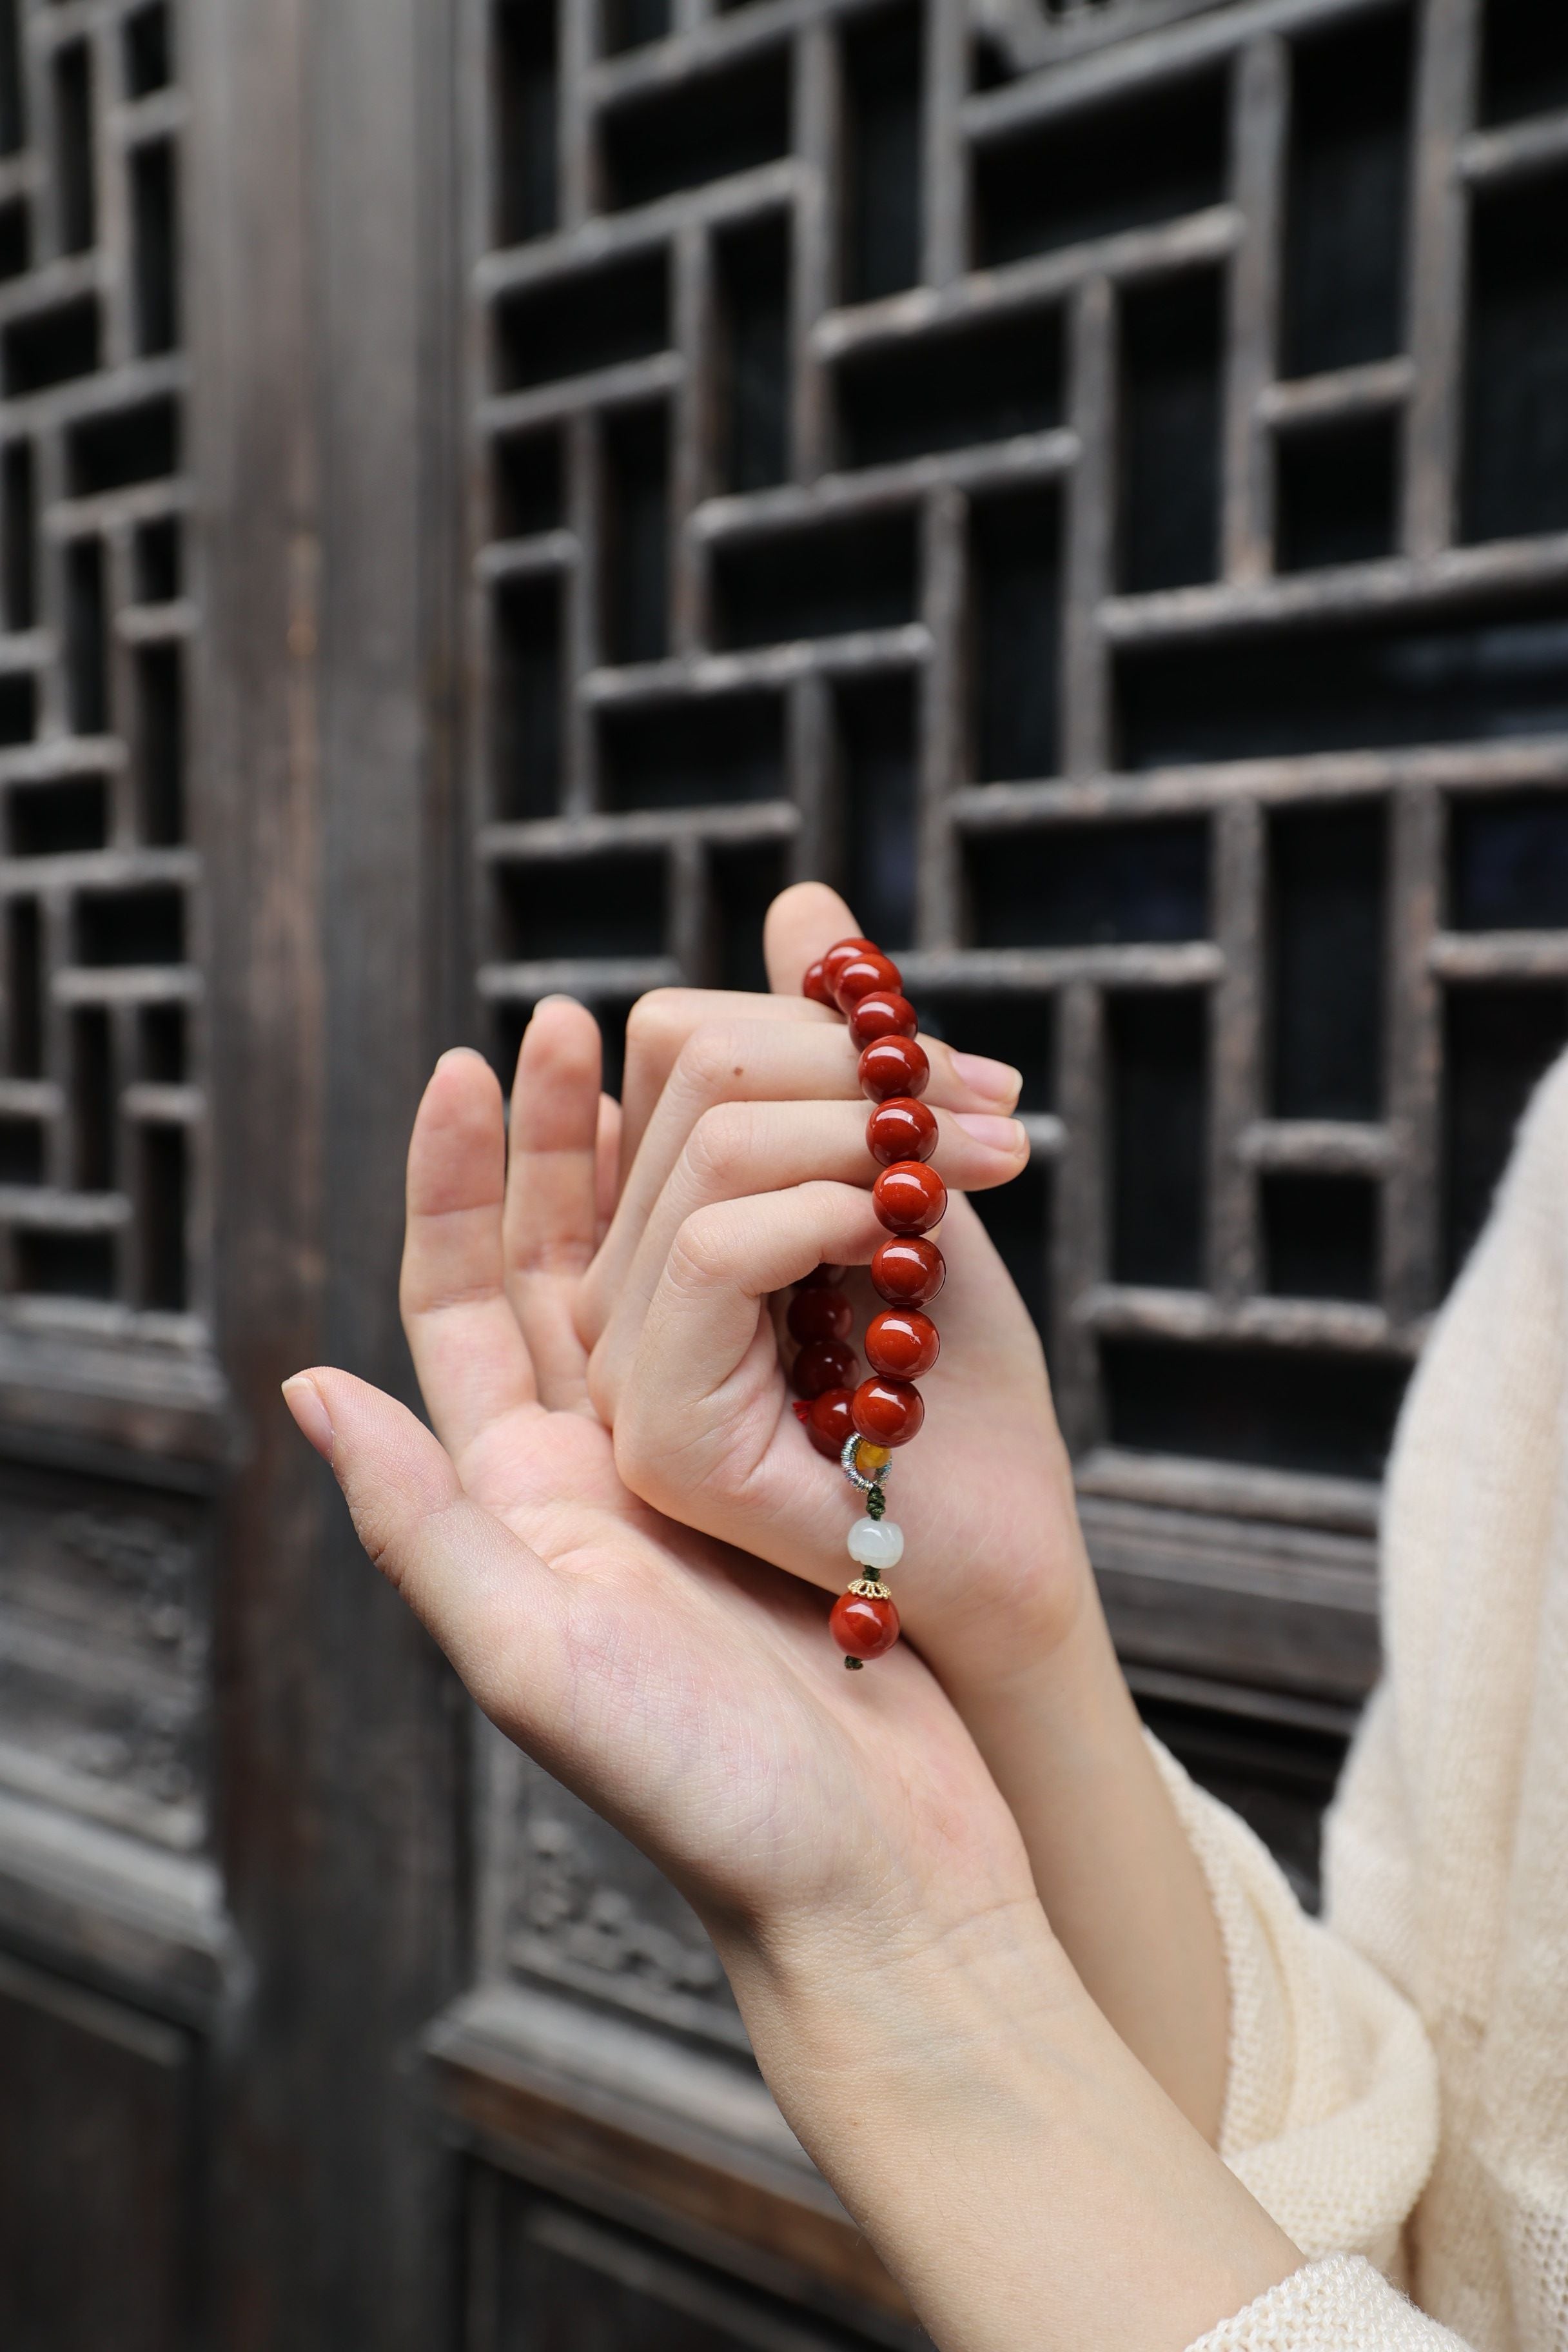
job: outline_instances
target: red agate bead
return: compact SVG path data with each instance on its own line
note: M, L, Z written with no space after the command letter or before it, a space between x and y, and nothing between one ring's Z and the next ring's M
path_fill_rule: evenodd
M868 950L841 965L834 983L835 998L839 1009L847 1015L861 999L871 994L892 994L901 992L901 977L897 965L878 950Z
M853 1391L847 1386L830 1388L812 1400L808 1406L796 1406L803 1418L811 1444L824 1456L837 1461L854 1428L850 1411Z
M853 1307L847 1297L840 1290L825 1286L799 1290L790 1301L786 1320L790 1336L802 1342L847 1339L853 1324Z
M918 1389L906 1380L879 1375L862 1381L854 1392L849 1409L857 1433L875 1444L894 1447L909 1442L918 1433L924 1419L924 1404Z
M882 1298L896 1306L923 1306L937 1297L945 1283L945 1262L939 1246L929 1239L914 1236L893 1237L879 1245L870 1262L869 1273L873 1286Z
M904 1234L921 1234L940 1222L948 1204L945 1183L932 1168L918 1160L904 1160L887 1168L875 1182L871 1198L879 1219L890 1232Z
M823 961L819 959L808 967L803 978L802 992L807 999L833 1009L834 1001L827 988Z
M872 1157L884 1167L903 1160L927 1161L933 1154L938 1141L938 1122L933 1113L923 1104L910 1097L895 1097L874 1108L867 1122L866 1139Z
M857 1046L864 1047L883 1035L915 1036L919 1022L913 1007L903 994L885 990L874 990L859 997L848 1008L847 1022L850 1036Z
M930 1077L930 1064L924 1050L916 1039L889 1034L871 1043L861 1054L858 1066L858 1080L862 1093L877 1103L896 1097L918 1097L924 1092Z
M917 1309L893 1308L879 1314L868 1326L864 1343L865 1355L874 1372L906 1381L921 1378L935 1365L941 1349L938 1328L928 1316Z
M799 1396L814 1399L830 1389L847 1386L854 1377L858 1365L855 1350L840 1339L813 1339L801 1346L790 1373L791 1382Z
M898 1612L891 1600L845 1592L835 1604L829 1621L832 1636L849 1660L864 1663L885 1654L899 1641L900 1629Z
M837 984L838 974L844 966L864 953L880 953L874 942L859 936L835 943L821 959L824 981L828 992L830 1001L837 1006Z

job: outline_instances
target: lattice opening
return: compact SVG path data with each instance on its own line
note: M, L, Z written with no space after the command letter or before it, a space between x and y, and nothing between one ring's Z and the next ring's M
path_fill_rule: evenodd
M1227 145L1226 75L1210 72L1142 94L1074 111L979 147L974 159L975 259L984 268L1177 218L1223 201Z
M25 274L31 264L31 226L28 208L25 200L19 199L0 206L0 279L7 279Z
M1397 520L1400 437L1398 420L1392 415L1374 415L1280 435L1276 446L1277 568L1282 572L1298 572L1384 558L1394 552Z
M91 58L86 42L75 42L56 50L52 69L54 115L56 193L60 246L66 253L87 251L96 242L97 197L93 147Z
M1382 1110L1386 836L1386 812L1382 803L1277 812L1269 823L1269 1087L1274 1115L1283 1118L1373 1120Z
M180 965L184 960L184 898L176 887L149 886L125 890L84 893L77 902L75 931L77 962L89 967Z
M1290 145L1283 304L1284 373L1302 376L1385 358L1404 347L1404 274L1413 65L1410 14L1400 10L1375 12L1298 44L1293 51Z
M657 661L667 652L668 630L669 436L668 412L661 406L619 413L607 421L605 436L604 600L604 641L609 660L618 663Z
M127 95L133 99L144 97L168 85L174 76L169 8L159 0L154 5L140 8L128 16L123 28L124 67Z
M0 339L6 396L17 397L47 389L55 384L96 373L101 364L100 310L96 299L89 296L62 303L10 323Z
M1443 1206L1446 1268L1450 1276L1457 1272L1481 1229L1508 1157L1517 1122L1540 1076L1568 1045L1568 988L1549 984L1456 987L1447 993L1444 1022Z
M67 702L71 729L79 735L103 734L109 723L107 595L102 542L96 538L71 542L65 554Z
M1052 488L1028 495L1015 494L975 503L971 520L971 614L970 677L974 773L981 782L1054 775L1058 764L1060 711L1061 520L1058 494Z
M566 860L501 868L497 873L500 951L507 961L539 961L567 958L656 954L662 950L666 927L667 867L662 856L623 855L592 861Z
M1487 125L1507 122L1568 105L1568 19L1561 10L1540 0L1489 0L1484 14L1479 115Z
M1464 483L1464 536L1472 541L1568 529L1568 173L1479 195L1473 215Z
M1191 762L1552 734L1568 728L1568 620L1553 599L1481 606L1451 617L1347 622L1338 626L1124 647L1116 657L1116 690L1121 761L1132 770Z
M552 814L559 804L562 746L560 663L562 646L562 584L554 579L507 583L497 591L492 606L491 688L491 805L497 817L520 819Z
M10 1118L0 1119L0 1185L37 1186L44 1181L44 1138L42 1129L36 1122Z
M558 170L556 11L529 0L507 0L495 11L493 64L489 83L493 111L496 170L493 200L496 242L505 247L547 234L557 225L556 185Z
M583 277L548 283L510 295L497 311L497 373L500 390L520 390L557 378L568 378L627 362L660 351L668 341L668 267L663 253L616 263Z
M835 374L843 461L851 467L888 464L936 452L990 444L1058 426L1062 416L1062 349L1060 312L1054 308L980 322L950 333L922 340L916 355L902 341L865 350L841 362Z
M716 368L721 478L725 488L741 493L768 488L784 479L788 470L789 428L787 366L790 238L788 224L783 217L760 222L717 238L715 247L719 341Z
M1188 940L1205 938L1208 930L1208 825L1202 820L1181 819L1100 826L1055 825L1045 831L989 831L970 839L966 850L973 945L987 948L1079 946Z
M1568 929L1568 794L1553 793L1490 796L1483 800L1459 799L1451 804L1448 822L1447 920L1451 929L1472 931Z
M914 681L903 676L864 681L839 688L836 697L838 740L837 779L843 811L846 890L858 919L870 934L892 948L904 948L914 937L916 887L916 714Z
M1121 343L1121 488L1119 527L1119 584L1130 593L1166 589L1211 580L1217 570L1224 291L1216 273L1204 272L1133 290L1123 305Z
M921 1026L959 1050L983 1054L1012 1064L1023 1080L1018 1108L1023 1113L1045 1113L1054 1109L1057 1096L1056 1007L1051 995L1010 995L984 991L948 994L921 990Z
M183 657L177 646L149 646L137 655L133 669L137 699L135 742L141 838L150 845L173 845L184 837L185 733Z
M1407 1374L1405 1364L1322 1351L1294 1354L1259 1349L1194 1347L1153 1340L1115 1339L1101 1345L1111 1441L1135 1451L1202 1456L1252 1466L1372 1480L1381 1475Z
M1377 1287L1377 1187L1363 1178L1275 1173L1261 1179L1260 1192L1267 1289L1279 1297L1373 1302Z
M177 470L180 457L179 410L174 401L159 397L84 421L67 434L67 459L71 490L76 496L95 496L142 481L161 478Z
M24 1295L109 1300L116 1295L117 1282L114 1243L109 1234L23 1229L14 1236L16 1289Z
M79 777L30 785L14 785L8 794L6 811L6 845L9 856L24 859L89 853L105 847L108 839L110 802L107 781L100 777Z
M709 882L716 936L709 943L710 968L714 982L722 988L768 993L768 979L762 946L763 923L769 905L788 879L785 854L778 843L714 848L710 854Z
M1209 1011L1207 994L1195 992L1113 993L1107 1003L1110 1194L1110 1264L1113 1279L1129 1284L1196 1290L1204 1284Z
M781 48L620 106L602 120L601 138L607 201L613 208L628 208L771 163L785 153L790 142L790 90L788 52Z
M179 277L176 241L177 202L175 153L172 142L159 142L142 146L133 156L131 172L134 305L137 350L145 356L173 351L179 341Z
M604 714L600 725L604 800L610 809L674 809L780 798L784 792L784 708L777 695L745 693L680 705L659 705Z
M503 438L492 449L493 506L498 537L512 540L560 529L563 520L563 481L560 432L548 430Z
M97 1007L75 1012L69 1019L70 1042L73 1183L80 1192L107 1192L114 1183L116 1153L114 1040L108 1013Z
M846 34L843 49L846 120L841 247L842 298L848 302L868 301L914 284L920 277L922 217L921 161L921 19L918 9L901 5L865 19Z
M180 527L174 519L164 519L139 526L133 539L134 589L139 602L155 605L173 601L180 595L183 583L183 562Z
M723 646L743 647L897 626L913 620L916 607L916 545L914 515L904 511L847 523L826 522L774 535L747 537L715 549L713 576L717 639Z

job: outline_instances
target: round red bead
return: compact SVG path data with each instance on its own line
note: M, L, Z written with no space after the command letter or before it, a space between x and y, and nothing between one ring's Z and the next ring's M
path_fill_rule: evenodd
M830 1632L840 1649L849 1657L866 1662L884 1655L899 1640L900 1628L897 1609L891 1601L847 1592L837 1601L830 1617Z
M791 1383L800 1396L814 1399L831 1389L847 1386L853 1380L858 1365L855 1350L841 1340L812 1339L801 1346L790 1373Z
M811 1444L823 1455L837 1461L853 1430L850 1410L853 1391L847 1386L830 1388L815 1398L805 1410L805 1427Z
M831 1001L837 1005L837 983L838 973L846 964L856 960L863 953L880 953L874 942L859 936L835 943L821 959L825 983Z
M937 1328L929 1317L917 1309L894 1308L878 1315L869 1325L863 1346L867 1360L875 1372L903 1380L915 1380L929 1372L938 1360L940 1339Z
M863 1094L878 1103L897 1096L914 1097L922 1095L930 1079L930 1065L923 1048L916 1039L889 1035L876 1040L861 1053L858 1066L858 1081Z
M803 978L802 992L809 1000L832 1008L834 1002L826 984L823 961L819 959L808 967Z
M905 1160L885 1169L873 1186L873 1204L879 1221L891 1232L903 1234L921 1234L940 1222L947 1206L947 1188L934 1170L920 1161Z
M918 1433L924 1419L924 1404L918 1389L907 1381L879 1374L862 1381L854 1392L850 1408L854 1426L859 1435L875 1444L894 1447L909 1442Z
M787 1328L792 1337L802 1342L847 1339L853 1324L853 1307L844 1292L826 1286L797 1290L787 1309Z
M921 1306L931 1302L942 1290L945 1281L945 1262L938 1245L928 1239L913 1236L891 1238L879 1245L871 1259L869 1272L873 1286L880 1297L896 1306Z
M847 1015L849 1034L856 1046L864 1047L883 1035L915 1036L919 1023L912 1004L902 994L877 989L861 996L849 1006Z
M847 1014L860 999L872 993L889 994L901 992L901 977L896 965L879 951L870 950L840 965L834 985L835 997L839 1009Z
M867 1121L866 1140L871 1155L883 1167L903 1160L927 1161L936 1150L939 1129L935 1116L925 1105L910 1097L895 1097L875 1107Z

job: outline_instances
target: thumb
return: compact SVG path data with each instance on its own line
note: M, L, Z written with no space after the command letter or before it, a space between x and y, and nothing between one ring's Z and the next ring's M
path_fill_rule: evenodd
M800 995L802 976L809 965L839 940L858 935L858 926L850 908L838 894L820 882L804 882L788 887L773 899L764 921L763 947L771 990L775 994Z
M372 1561L415 1612L447 1654L477 1702L516 1739L546 1729L564 1685L563 1598L557 1577L538 1555L466 1495L449 1457L432 1433L406 1408L368 1384L341 1370L317 1367L291 1377L281 1391L296 1423L338 1477L357 1535ZM521 1644L524 1636L526 1673L507 1670ZM520 1695L527 1699L528 1726L516 1721Z

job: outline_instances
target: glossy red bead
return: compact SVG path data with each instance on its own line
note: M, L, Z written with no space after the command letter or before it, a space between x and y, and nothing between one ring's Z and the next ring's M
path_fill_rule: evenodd
M879 1221L889 1231L902 1234L920 1234L940 1223L947 1205L946 1185L933 1169L921 1161L905 1160L885 1169L873 1186L873 1204Z
M831 1388L812 1400L805 1412L806 1432L812 1444L822 1455L837 1461L853 1430L851 1412L852 1391L847 1386Z
M848 1009L847 1020L850 1037L857 1046L863 1047L883 1035L915 1036L919 1023L913 1007L903 994L887 991L872 991L859 997Z
M940 1339L936 1325L920 1309L892 1308L877 1315L868 1328L863 1350L874 1372L901 1380L915 1380L931 1371L940 1354Z
M834 984L835 998L839 1009L847 1014L860 999L871 993L890 994L901 992L901 976L896 964L878 950L870 950L839 966Z
M810 1339L801 1346L790 1372L790 1382L798 1395L813 1399L832 1388L849 1385L854 1380L858 1367L856 1350L839 1339Z
M923 1104L910 1097L895 1097L877 1106L868 1118L866 1135L868 1148L875 1160L885 1167L902 1160L929 1160L936 1149L939 1132L936 1116Z
M824 979L831 1002L837 1004L837 982L838 974L844 966L864 953L880 953L874 942L860 936L836 943L821 959Z
M945 1283L945 1261L938 1245L925 1237L906 1236L889 1239L879 1245L870 1262L870 1279L879 1297L896 1306L922 1306L938 1297Z
M823 961L819 959L807 968L802 982L802 992L810 1001L833 1008L834 1001L827 988Z
M847 1339L853 1324L853 1308L849 1298L840 1290L825 1286L798 1290L790 1301L786 1318L789 1334L800 1342Z
M898 1612L892 1601L845 1592L836 1602L829 1622L833 1638L847 1656L865 1663L885 1654L899 1641L900 1629Z
M907 1381L879 1374L860 1382L853 1395L849 1412L858 1434L876 1444L895 1447L910 1442L918 1433L924 1419L924 1404L918 1389Z
M865 1048L858 1062L858 1080L863 1095L879 1103L897 1096L914 1097L923 1095L930 1077L930 1065L923 1048L916 1039L892 1035L879 1039Z

